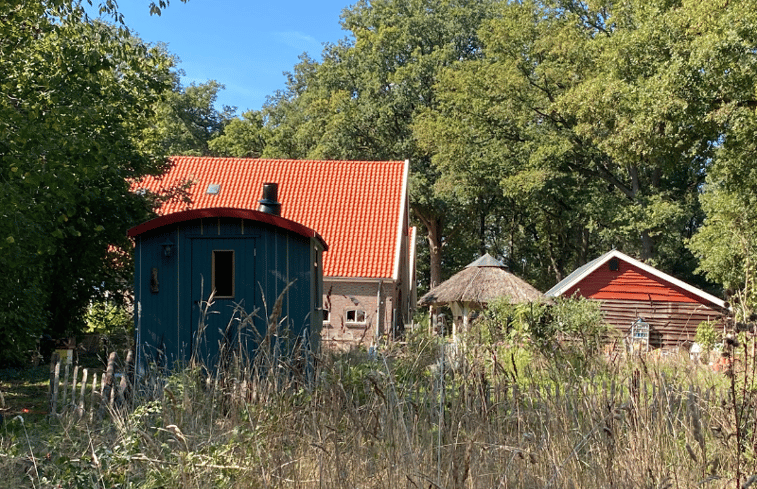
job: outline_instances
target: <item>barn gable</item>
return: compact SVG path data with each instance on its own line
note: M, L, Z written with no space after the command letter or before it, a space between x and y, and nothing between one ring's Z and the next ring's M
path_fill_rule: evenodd
M614 325L625 334L629 332L631 324L640 318L651 324L653 332L650 339L654 346L667 347L685 344L693 340L698 324L703 321L720 319L727 311L727 304L718 298L624 254L616 250L612 250L576 270L546 293L548 297L571 297L577 295L599 301L607 323Z
M692 303L699 303L701 299L692 292L674 284L627 262L620 262L617 269L613 271L607 263L591 272L580 284L576 284L569 289L565 295L572 296L580 289L581 295L594 299L610 299L644 301L662 301Z

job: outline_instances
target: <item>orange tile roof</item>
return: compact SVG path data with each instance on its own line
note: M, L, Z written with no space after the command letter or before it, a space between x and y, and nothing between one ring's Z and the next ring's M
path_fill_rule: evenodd
M134 189L144 188L159 193L187 181L192 182L188 192L191 203L183 202L178 199L165 203L157 212L162 215L192 209L219 207L257 209L264 182L275 182L279 184L278 195L282 216L311 228L321 235L329 245L329 251L324 253L324 275L328 277L348 277L391 278L396 276L396 258L406 223L399 222L406 209L407 163L399 161L325 161L303 160L269 160L203 157L170 157L173 165L161 178L149 177L133 185ZM221 185L218 194L206 193L210 184Z

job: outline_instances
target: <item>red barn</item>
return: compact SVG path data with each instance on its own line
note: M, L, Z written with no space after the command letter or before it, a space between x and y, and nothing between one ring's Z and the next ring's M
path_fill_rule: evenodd
M546 293L548 297L571 297L576 295L599 301L607 323L616 327L625 335L629 335L632 324L640 319L649 324L649 346L667 348L689 345L693 340L699 323L709 320L721 320L728 312L726 303L716 297L628 256L616 250L612 250L576 270Z

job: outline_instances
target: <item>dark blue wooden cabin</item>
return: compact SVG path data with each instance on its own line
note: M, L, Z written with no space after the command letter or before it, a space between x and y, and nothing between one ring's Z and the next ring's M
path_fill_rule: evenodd
M270 212L227 208L215 208L192 210L162 216L130 229L128 234L135 239L135 285L137 362L154 361L172 366L177 362L186 363L194 352L208 365L215 365L223 348L241 347L253 356L259 338L265 335L270 314L278 297L287 287L278 321L287 328L290 339L316 349L322 323L322 254L329 247L314 230L279 216L263 205L259 208ZM249 314L257 311L252 323L240 328L239 307ZM210 314L202 314L212 291L214 295Z

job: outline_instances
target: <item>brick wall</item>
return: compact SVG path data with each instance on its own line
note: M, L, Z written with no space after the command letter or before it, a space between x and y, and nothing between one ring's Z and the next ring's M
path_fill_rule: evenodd
M385 335L391 331L393 306L396 301L396 285L391 281L382 282L381 309L377 307L379 281L359 281L353 282L324 280L324 308L329 311L329 322L324 322L321 337L322 346L326 348L345 348L356 345L370 346L375 342L377 326L381 318L380 332Z

